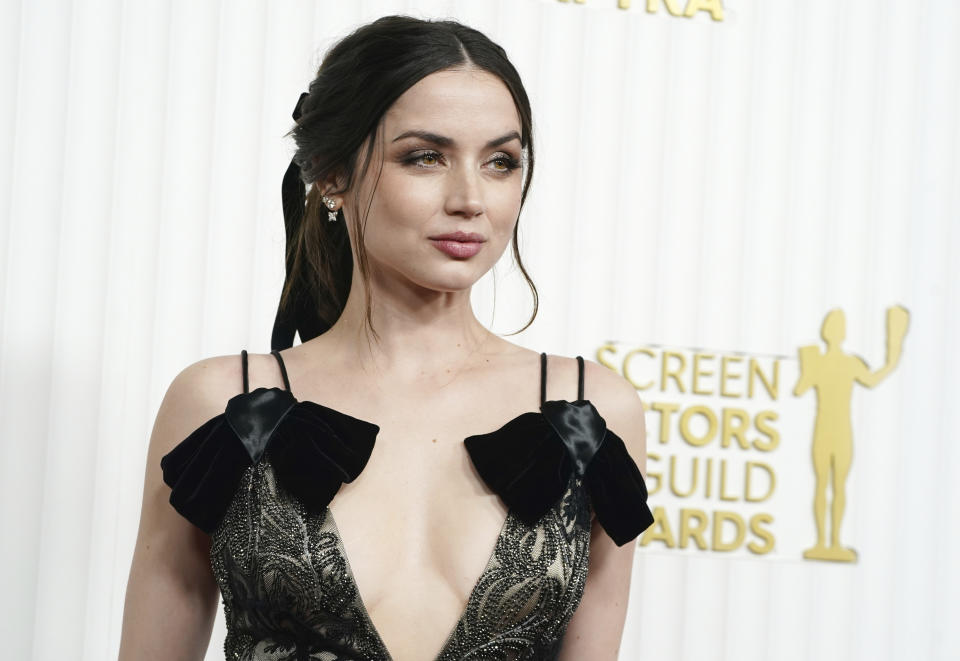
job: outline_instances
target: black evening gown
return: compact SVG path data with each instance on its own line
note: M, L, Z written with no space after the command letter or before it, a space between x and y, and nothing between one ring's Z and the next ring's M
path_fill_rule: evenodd
M226 659L285 661L367 661L392 659L363 605L329 505L341 485L358 477L371 454L379 426L293 395L280 353L274 350L286 388L258 388L248 393L247 352L242 350L243 391L229 400L224 411L201 425L162 459L163 480L171 487L170 501L179 513L211 536L211 564L221 592L227 628ZM581 600L587 576L592 507L600 524L619 546L632 541L653 522L641 473L629 455L621 438L612 432L591 402L583 398L583 357L577 356L579 371L578 400L545 400L546 354L541 354L541 411L522 413L493 432L466 437L463 444L480 476L508 507L507 515L486 566L472 590L464 610L438 654L437 661L539 661L556 658L569 622Z

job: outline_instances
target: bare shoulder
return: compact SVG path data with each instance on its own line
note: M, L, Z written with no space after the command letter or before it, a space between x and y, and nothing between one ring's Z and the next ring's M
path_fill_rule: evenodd
M646 454L646 429L643 403L634 386L618 373L592 360L584 358L584 398L590 400L606 422L607 428L623 440L629 453L641 471L645 474ZM548 389L562 389L562 393L555 397L548 392L548 399L554 398L575 399L576 394L578 367L575 357L548 355L549 372Z
M165 393L156 416L148 447L140 521L125 599L120 659L144 658L144 649L155 650L149 658L197 658L206 647L216 610L218 590L209 561L210 537L178 513L170 504L171 489L162 479L161 459L200 426L223 411L229 398L243 391L240 355L207 358L186 366L172 380Z
M185 367L176 375L168 387L159 408L152 436L154 451L165 453L209 419L223 412L229 399L243 392L241 358L239 354L204 358ZM253 374L254 359L251 355L249 373Z

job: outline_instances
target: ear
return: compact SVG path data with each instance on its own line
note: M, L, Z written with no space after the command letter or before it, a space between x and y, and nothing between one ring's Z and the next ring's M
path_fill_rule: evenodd
M339 172L334 172L322 179L318 179L315 183L316 187L322 195L325 195L336 203L336 208L342 207L344 202L344 195L346 192L346 178Z
M321 179L316 180L316 185L322 193L329 194L333 193L338 195L343 193L346 186L346 179L340 171L330 173Z

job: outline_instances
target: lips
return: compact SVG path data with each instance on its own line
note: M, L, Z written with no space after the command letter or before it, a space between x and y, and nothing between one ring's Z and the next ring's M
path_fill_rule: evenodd
M463 259L471 257L477 254L481 249L482 245L486 240L480 233L458 231L429 237L435 247L444 253L453 258Z
M431 241L436 248L450 257L460 259L464 259L469 258L477 254L481 250L483 243L480 241L461 241L446 239L432 239Z
M460 231L439 235L432 236L428 237L433 240L439 240L465 242L472 242L481 243L485 241L485 238L480 234L471 232L471 233Z

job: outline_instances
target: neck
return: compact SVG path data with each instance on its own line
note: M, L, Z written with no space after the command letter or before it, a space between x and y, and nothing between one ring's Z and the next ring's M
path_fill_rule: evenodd
M489 349L499 339L477 320L470 302L470 289L448 292L430 290L408 282L375 287L371 305L370 321L378 337L373 337L365 323L365 302L362 278L355 271L351 289L344 311L335 323L323 336L336 349L337 355L369 372L391 375L404 382L447 372L455 365L465 365L485 348Z

